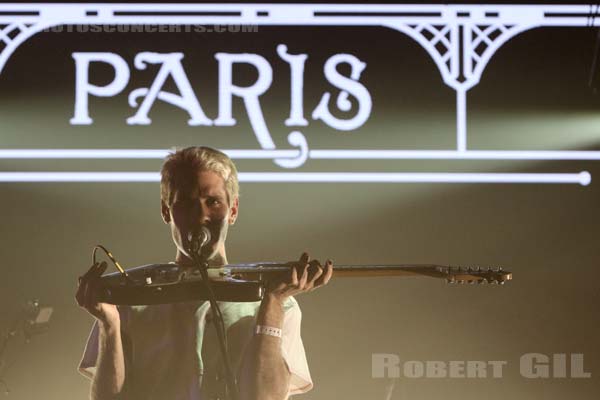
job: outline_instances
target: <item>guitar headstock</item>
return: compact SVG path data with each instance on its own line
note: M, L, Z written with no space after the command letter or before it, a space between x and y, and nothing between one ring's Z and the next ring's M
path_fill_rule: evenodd
M451 284L459 283L478 284L496 284L503 285L507 281L512 280L512 273L508 271L504 271L501 267L495 268L465 267L447 267L438 269L439 272L445 275L447 282Z

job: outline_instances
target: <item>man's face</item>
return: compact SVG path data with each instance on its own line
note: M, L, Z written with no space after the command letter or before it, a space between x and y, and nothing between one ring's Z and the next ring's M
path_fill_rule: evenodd
M191 178L189 184L174 189L173 203L170 207L163 202L161 208L163 220L170 225L173 240L178 249L177 262L182 261L182 255L189 259L186 248L188 235L191 232L198 232L200 227L204 226L211 231L211 240L205 248L207 259L211 260L219 255L225 260L225 242L229 225L233 224L237 218L238 206L238 199L234 199L232 207L230 206L224 180L217 173L210 171L201 171Z

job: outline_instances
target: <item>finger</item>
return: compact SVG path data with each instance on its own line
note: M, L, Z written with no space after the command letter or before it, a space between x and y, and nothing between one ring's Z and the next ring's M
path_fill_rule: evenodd
M107 263L103 261L103 262L99 263L95 263L84 275L78 278L79 284L80 286L85 284L84 297L86 292L89 291L89 284L99 279L102 274L106 271L107 267Z
M324 272L323 268L317 260L313 260L310 264L314 272L312 273L310 278L306 286L307 289L310 290L314 288L320 276L322 276L323 272Z
M297 287L299 283L298 277L298 273L296 268L292 268L291 275L291 285L295 287Z
M87 279L89 277L93 275L94 271L98 268L99 264L100 263L95 263L81 276L79 277L81 278L80 282Z
M86 308L94 308L97 303L97 293L100 286L101 277L102 273L106 270L107 266L107 262L101 262L98 266L94 272L86 281L87 284L85 289L84 296L84 304Z
M106 262L104 261L102 261L94 271L93 276L96 277L100 277L106 270L108 266Z
M302 274L299 281L298 286L299 289L302 290L305 288L308 281L308 277L309 273L308 269L309 265L307 264L305 264L302 269Z
M325 270L323 274L317 281L315 285L315 287L326 285L329 281L332 278L334 269L333 267L333 263L331 260L327 260L326 264L325 265Z
M303 265L308 263L309 260L309 256L307 252L303 252L299 260L299 263Z
M303 252L300 258L299 257L298 265L293 266L292 268L293 272L291 286L295 288L299 288L300 286L303 273L300 274L300 278L298 278L298 269L299 269L304 272L304 267L307 266L308 260L309 260L309 256L307 252ZM294 278L295 275L295 280Z
M88 289L87 288L89 283L93 278L93 274L100 264L96 263L84 274L78 277L78 285L76 294L76 298L78 305L83 307L85 304L85 294Z
M87 309L88 307L88 303L89 293L91 290L90 285L90 281L84 278L82 282L76 295L76 297L80 306Z
M81 285L81 282L80 285L78 287L75 297L76 301L79 306L83 306L83 299L86 285Z
M91 288L91 284L89 282L85 284L83 293L82 304L84 308L89 309L91 304L90 305L91 292L92 292Z

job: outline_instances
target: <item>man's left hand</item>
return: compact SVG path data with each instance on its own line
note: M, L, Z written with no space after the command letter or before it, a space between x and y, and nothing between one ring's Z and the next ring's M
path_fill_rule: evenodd
M272 283L271 287L268 294L279 299L282 303L288 296L293 296L312 291L327 284L330 280L333 274L333 264L331 260L327 260L324 266L317 260L309 260L309 255L305 251L300 258L297 265L291 268L291 271L288 277L276 283Z

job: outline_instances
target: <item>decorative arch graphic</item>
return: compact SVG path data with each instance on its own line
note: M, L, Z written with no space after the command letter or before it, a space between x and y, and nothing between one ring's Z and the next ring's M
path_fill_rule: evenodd
M233 149L225 150L233 159L272 159L282 168L298 168L309 159L445 159L486 160L492 159L515 160L600 160L600 151L486 151L468 150L467 129L467 91L479 83L485 68L499 48L512 38L524 31L540 27L587 27L600 25L596 18L598 7L582 5L443 5L305 4L40 4L0 4L0 79L3 68L20 45L37 33L49 28L62 25L139 25L220 25L337 26L354 27L379 26L393 29L409 36L423 47L435 63L445 84L456 92L456 148L447 150L360 150L310 149L307 144L291 150L268 148L260 150ZM547 182L590 184L590 175L585 171L575 174L401 174L370 176L374 181L415 182L421 176L424 182ZM163 158L167 150L80 149L0 149L0 158ZM329 181L336 174L314 173L273 172L269 173L248 173L247 180L260 182L262 175L266 181ZM36 181L84 179L75 176L51 175L28 175L22 172L18 179ZM0 172L0 181L15 181L18 176ZM142 179L141 175L129 176L134 180L156 179L152 174ZM352 181L352 174L338 175L343 182ZM356 182L365 181L368 176L356 174ZM301 132L294 131L294 138L306 140ZM98 175L108 179L121 179L113 175Z

